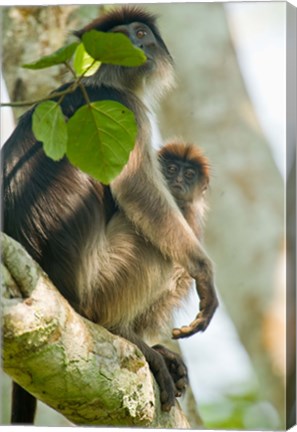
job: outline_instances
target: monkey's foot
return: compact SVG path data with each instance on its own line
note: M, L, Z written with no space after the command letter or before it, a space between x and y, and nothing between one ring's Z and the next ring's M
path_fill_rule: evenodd
M159 387L160 393L160 399L162 411L169 412L175 404L175 399L176 389L171 375L166 364L166 362L162 354L156 350L152 347L149 347L142 344L142 350Z
M188 378L187 368L182 359L181 356L174 352L161 345L156 345L151 348L160 353L164 359L169 372L171 376L175 386L175 396L180 397L185 391L189 381Z

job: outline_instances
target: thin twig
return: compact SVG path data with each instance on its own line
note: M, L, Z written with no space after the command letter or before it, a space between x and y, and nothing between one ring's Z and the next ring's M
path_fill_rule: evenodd
M25 101L6 103L0 103L0 108L7 107L24 107L37 104L57 97L61 97L73 92L77 87L76 85L74 89L72 85L65 90L60 92L54 92L47 96L42 98L31 101Z
M82 81L89 69L93 66L96 61L94 60L93 62L80 77L77 77L74 71L71 66L68 62L64 62L65 66L67 67L74 77L75 81L65 90L60 92L54 92L47 96L42 98L30 101L10 102L0 102L0 108L11 107L16 108L20 107L24 107L38 104L45 101L50 100L54 98L61 98L59 104L67 94L74 92L79 86L85 98L87 104L90 104L90 100L85 88L82 83Z

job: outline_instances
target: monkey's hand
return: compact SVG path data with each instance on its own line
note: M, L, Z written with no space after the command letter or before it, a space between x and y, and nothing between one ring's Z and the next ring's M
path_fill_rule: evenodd
M205 260L201 265L201 270L197 277L195 278L196 282L196 289L200 299L200 303L199 307L200 311L193 322L192 322L187 326L183 326L180 328L174 328L172 331L172 335L173 339L185 338L190 336L198 332L203 331L207 328L211 320L218 305L218 301L215 290L213 277L212 266L211 261Z

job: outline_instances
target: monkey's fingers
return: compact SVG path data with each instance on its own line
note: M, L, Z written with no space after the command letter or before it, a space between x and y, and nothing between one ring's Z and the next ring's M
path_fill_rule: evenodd
M183 338L188 337L201 331L205 331L209 324L218 306L218 301L214 284L210 264L206 264L204 269L199 275L196 279L196 288L200 301L199 307L200 311L195 320L187 326L183 326L178 329L173 329L172 334L174 339Z
M187 326L183 326L179 328L174 328L172 331L172 337L173 339L177 339L189 337L201 331L205 330L209 323L209 321L208 317L204 317L202 313L199 313L196 319L191 323Z

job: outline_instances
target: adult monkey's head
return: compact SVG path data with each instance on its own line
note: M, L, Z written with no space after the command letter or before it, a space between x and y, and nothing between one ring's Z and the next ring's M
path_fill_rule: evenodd
M146 62L142 65L138 67L127 67L108 64L103 64L96 73L95 77L105 84L122 89L130 88L134 92L144 92L149 99L162 96L163 92L171 88L174 83L173 60L164 42L156 25L156 16L139 7L131 6L125 6L109 11L80 30L73 33L80 38L88 31L93 30L104 32L122 33L127 36L134 45L143 50L147 58Z

